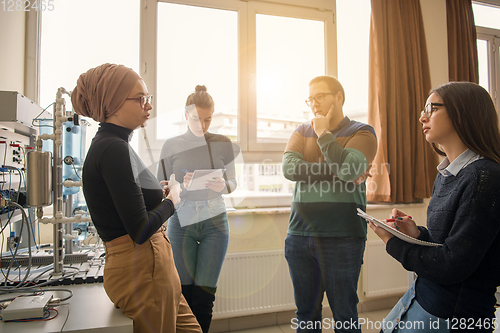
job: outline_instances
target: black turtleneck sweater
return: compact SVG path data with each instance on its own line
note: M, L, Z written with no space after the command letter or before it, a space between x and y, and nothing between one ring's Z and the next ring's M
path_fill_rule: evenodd
M163 200L163 193L158 181L141 160L128 143L132 133L130 129L107 123L101 123L86 156L82 173L83 191L92 220L101 239L106 242L127 234L138 244L142 244L154 234L160 227L174 212L173 203L169 200Z
M185 134L166 140L162 148L157 174L158 180L168 180L171 174L175 174L175 179L182 184L185 174L184 169L190 172L203 169L227 169L224 176L226 183L226 187L222 192L218 192L208 189L204 190L188 191L182 186L181 198L190 201L202 201L216 198L225 193L230 193L236 189L236 185L234 161L235 156L239 153L239 147L231 142L229 138L223 135L215 134L207 132L204 136L200 137L195 136L189 129Z

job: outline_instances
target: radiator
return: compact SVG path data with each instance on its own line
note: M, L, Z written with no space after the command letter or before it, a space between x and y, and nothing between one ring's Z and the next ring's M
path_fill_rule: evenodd
M214 319L218 319L291 310L295 309L293 289L287 263L285 259L283 250L274 250L270 251L259 251L243 253L227 253L218 283L216 298L214 305Z
M406 271L401 264L388 254L385 249L385 243L379 239L374 241L367 241L364 257L364 262L362 268L362 281L363 291L366 297L372 297L391 296L405 293L409 286L410 275L413 276L413 274Z
M239 253L227 253L218 283L216 298L214 305L214 319L219 319L266 313L271 313L296 309L294 301L293 289L287 263L285 259L283 250L274 250ZM385 252L385 245L381 240L367 242L361 276L363 291L366 297L379 297L403 294L408 288L408 272L394 259Z

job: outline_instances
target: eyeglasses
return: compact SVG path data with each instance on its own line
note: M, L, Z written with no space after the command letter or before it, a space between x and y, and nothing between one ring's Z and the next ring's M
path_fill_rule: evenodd
M148 102L149 103L151 104L153 97L153 95L143 95L143 96L132 98L128 98L125 100L139 100L140 102L140 107L144 109Z
M422 110L420 115L422 118L425 114L426 119L427 117L429 120L432 114L435 110L434 109L435 106L444 106L444 104L440 103L429 103L425 105L424 110Z
M314 99L317 103L321 103L325 101L325 95L330 94L334 95L337 93L333 93L329 92L330 93L320 93L316 95L305 100L305 102L310 108L313 104Z

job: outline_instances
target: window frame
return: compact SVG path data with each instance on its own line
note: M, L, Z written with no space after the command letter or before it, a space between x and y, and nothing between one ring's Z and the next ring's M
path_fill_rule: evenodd
M500 114L500 98L499 94L500 84L500 29L489 28L476 25L477 39L486 40L488 45L488 63L489 85L489 90L492 97L498 113ZM493 7L500 8L500 0L473 0L472 2L479 5L489 6Z
M26 31L25 54L25 61L26 65L25 72L25 95L31 99L37 104L40 104L40 52L41 30L41 11L29 10L31 11L26 12Z
M500 62L499 58L500 48L500 29L495 29L476 26L477 34L477 39L484 40L487 42L488 52L488 63L489 89L498 112L500 112L500 107L499 103L498 90L500 86Z
M265 0L260 1L220 0L143 0L141 4L140 35L140 74L144 79L151 95L158 95L156 84L157 80L157 39L158 3L162 2L175 4L197 6L208 8L238 11L238 125L238 138L235 143L240 146L245 162L253 162L258 163L264 160L269 161L280 162L286 143L263 143L257 141L256 79L256 50L255 46L256 36L256 14L263 14L306 19L322 20L325 24L325 74L337 76L336 31L335 16L336 0ZM152 123L156 119L157 109L154 103L152 113L152 120L146 129L153 154L158 155L165 139L156 139L156 124ZM139 151L146 153L145 143L140 139L139 146ZM246 45L253 45L249 49Z
M323 11L316 8L303 8L288 6L285 7L281 4L251 1L248 6L248 25L249 65L248 75L250 76L249 91L248 117L247 122L248 142L247 151L278 151L283 152L287 142L279 143L272 143L258 142L257 131L258 122L257 115L257 90L256 69L257 65L256 60L256 16L259 14L303 19L316 20L320 20L324 22L325 46L325 74L330 75L337 76L336 28L333 18L333 12L326 10ZM309 82L304 82L305 87ZM240 122L245 121L240 118Z
M495 6L499 7L500 5L500 0L473 0L473 3L483 4L484 5Z

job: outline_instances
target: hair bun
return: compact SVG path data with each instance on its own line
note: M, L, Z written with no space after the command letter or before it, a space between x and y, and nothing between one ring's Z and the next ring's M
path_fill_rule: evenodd
M201 92L206 92L207 90L206 86L202 85L198 85L195 87L195 91L196 93Z

